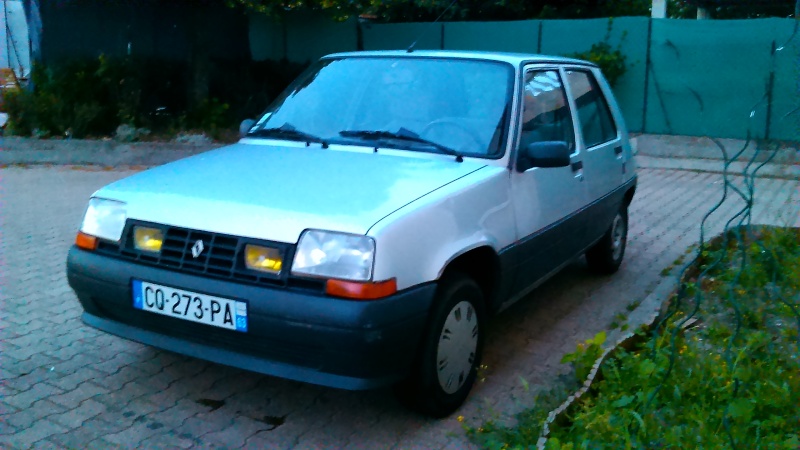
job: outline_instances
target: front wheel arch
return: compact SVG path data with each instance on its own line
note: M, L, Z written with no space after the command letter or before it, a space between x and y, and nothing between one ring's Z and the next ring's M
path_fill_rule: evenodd
M500 303L498 298L499 290L502 279L502 268L500 258L496 251L487 244L464 252L448 262L441 271L439 282L452 274L460 274L469 277L477 283L483 293L486 310L490 312Z
M477 371L481 361L486 325L485 304L480 286L465 274L453 271L449 271L440 279L436 294L412 369L408 378L397 385L395 391L399 400L407 406L425 415L437 418L446 417L459 408L466 399L477 377ZM454 313L463 316L458 320L466 320L469 314L469 327L461 327L461 335L457 334L454 338L470 343L469 332L474 329L477 333L473 349L470 345L456 346L458 351L472 352L472 354L456 353L454 358L443 358L441 342L446 334L444 330L453 319ZM456 386L451 386L444 382L441 374L442 370L450 370L450 366L441 367L442 359L464 366L462 371L456 371Z

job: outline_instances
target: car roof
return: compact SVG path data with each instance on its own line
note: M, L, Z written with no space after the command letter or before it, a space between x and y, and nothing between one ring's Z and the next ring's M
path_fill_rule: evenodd
M349 57L385 57L404 58L423 57L480 60L506 62L516 66L529 63L541 63L574 64L598 67L593 63L578 59L547 55L503 52L471 51L443 50L415 50L411 52L404 50L385 50L381 51L367 51L345 52L327 55L322 59L335 59Z

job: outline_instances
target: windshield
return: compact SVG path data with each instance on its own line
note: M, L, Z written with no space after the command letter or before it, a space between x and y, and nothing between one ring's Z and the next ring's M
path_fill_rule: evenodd
M275 136L281 138L301 140L318 140L329 143L355 144L435 152L446 152L469 156L497 158L502 156L507 118L513 84L513 68L509 64L487 61L425 58L356 57L321 61L307 71L274 102L250 132L250 136Z

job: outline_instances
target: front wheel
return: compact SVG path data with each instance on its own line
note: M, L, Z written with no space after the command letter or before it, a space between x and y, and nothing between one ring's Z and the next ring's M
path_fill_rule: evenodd
M483 345L484 309L483 294L479 286L471 279L462 275L444 277L439 287L417 361L409 378L398 386L397 392L400 400L417 410L432 417L445 417L455 411L466 399L476 378Z
M589 249L586 253L586 257L589 269L596 273L605 274L611 274L616 272L619 268L623 259L627 241L628 218L627 207L623 206L616 215L609 229L599 242Z

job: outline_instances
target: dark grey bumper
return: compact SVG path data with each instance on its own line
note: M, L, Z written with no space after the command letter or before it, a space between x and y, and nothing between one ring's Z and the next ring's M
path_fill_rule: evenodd
M435 291L435 284L422 285L376 301L353 301L332 298L308 291L261 287L179 273L95 254L73 247L68 254L67 269L69 284L75 291L85 311L82 318L88 325L121 337L189 356L265 374L322 385L353 390L371 389L388 385L405 378L414 359ZM132 288L133 278L182 289L223 297L246 300L248 304L248 332L242 333L133 309Z

